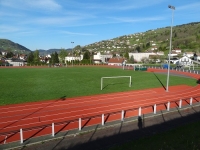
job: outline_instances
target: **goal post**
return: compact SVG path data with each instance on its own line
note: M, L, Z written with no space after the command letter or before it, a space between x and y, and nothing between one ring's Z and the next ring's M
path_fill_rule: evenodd
M116 78L129 78L129 87L131 87L131 76L114 76L110 77L101 77L101 91L103 88L103 79Z

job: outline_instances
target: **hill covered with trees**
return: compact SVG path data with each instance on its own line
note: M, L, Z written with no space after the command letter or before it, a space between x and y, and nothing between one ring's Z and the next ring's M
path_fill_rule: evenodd
M7 39L0 39L0 51L14 52L21 53L29 53L31 50L17 43L15 43Z
M169 46L170 33L171 27L163 27L165 28L160 28L152 30L149 30L145 32L137 33L133 34L125 35L108 40L105 40L98 42L93 43L85 46L86 49L89 49L93 51L109 51L128 52L144 52L149 51L154 48L155 50L160 51L168 52ZM179 48L184 52L190 51L195 52L199 52L200 50L200 22L193 22L195 23L191 23L180 25L178 25L173 27L172 40L172 48Z

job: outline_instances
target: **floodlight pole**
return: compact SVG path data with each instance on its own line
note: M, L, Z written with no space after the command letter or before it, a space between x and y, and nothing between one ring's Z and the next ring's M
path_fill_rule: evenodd
M72 44L72 68L73 66L73 43L75 42L71 42Z
M175 7L170 5L169 4L168 8L172 9L172 13L171 24L171 28L170 41L170 45L168 57L168 66L167 79L166 92L170 91L168 90L169 82L170 68L170 60L172 45L172 34L173 20L174 13Z

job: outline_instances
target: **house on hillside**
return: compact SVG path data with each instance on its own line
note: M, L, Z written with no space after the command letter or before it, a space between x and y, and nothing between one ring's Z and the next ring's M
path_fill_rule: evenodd
M182 52L182 50L177 48L175 49L173 49L172 52L174 52L178 54L181 54Z
M7 54L7 52L5 51L1 51L2 55L2 56L6 56Z
M106 54L102 55L99 51L96 55L93 55L93 61L95 64L104 63L108 63L108 60L114 56L111 54Z
M108 65L122 66L122 65L125 60L123 58L113 57L115 58L110 58L108 61Z

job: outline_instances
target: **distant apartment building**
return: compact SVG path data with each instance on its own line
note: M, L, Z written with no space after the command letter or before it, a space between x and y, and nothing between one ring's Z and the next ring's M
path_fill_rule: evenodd
M142 59L145 58L149 59L150 54L151 55L155 55L160 56L165 54L163 53L158 53L160 52L156 53L129 53L129 58L133 57L134 59L134 61L141 62Z

